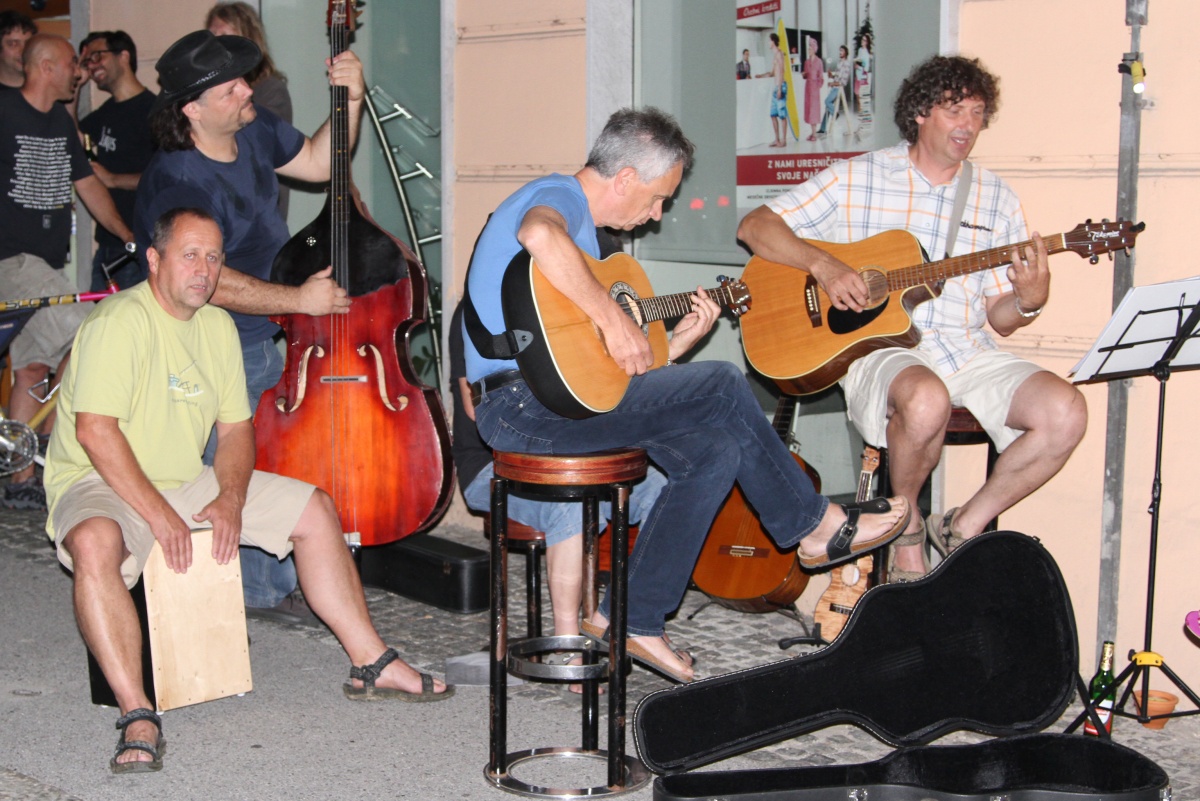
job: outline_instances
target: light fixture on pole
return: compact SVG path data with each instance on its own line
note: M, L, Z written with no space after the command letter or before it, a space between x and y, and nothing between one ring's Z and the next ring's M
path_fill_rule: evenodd
M1143 93L1145 89L1145 77L1146 71L1141 61L1137 58L1138 54L1126 54L1125 58L1118 66L1118 72L1131 75L1132 85L1132 91L1137 94Z

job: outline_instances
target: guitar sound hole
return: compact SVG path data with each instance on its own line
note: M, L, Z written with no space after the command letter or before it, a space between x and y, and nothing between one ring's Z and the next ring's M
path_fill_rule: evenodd
M890 301L890 297L877 307L858 312L850 310L840 310L831 306L828 311L826 317L830 331L835 334L846 334L851 333L867 326L880 316L887 307Z
M648 324L642 319L641 310L638 305L639 296L632 286L625 282L616 282L610 288L610 297L621 306L624 311L640 326L644 335L648 336Z

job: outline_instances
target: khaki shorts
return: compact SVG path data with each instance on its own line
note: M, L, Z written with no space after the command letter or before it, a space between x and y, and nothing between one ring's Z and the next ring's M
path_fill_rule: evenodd
M10 345L13 369L20 369L36 363L55 368L70 351L77 330L95 305L90 302L47 307L37 310ZM47 296L72 295L80 292L65 276L62 270L56 270L40 258L29 254L20 254L0 261L0 300L9 301L31 299Z
M1024 432L1005 425L1013 396L1026 379L1044 368L999 349L976 354L962 369L943 380L947 387L952 405L966 408L977 418L1000 453ZM932 357L917 349L888 348L873 352L853 362L842 384L846 396L848 416L868 444L886 446L887 403L890 384L902 370L912 366L924 366L937 374Z
M73 571L73 559L61 542L73 528L88 519L98 517L111 519L120 526L125 546L130 555L121 564L121 573L127 587L132 588L136 584L155 542L153 534L145 520L98 475L93 474L72 485L55 505L53 520L58 558L67 569ZM258 547L283 559L292 551L291 535L314 490L313 485L267 472L253 471L242 516L241 544ZM187 524L207 529L209 524L195 524L191 516L198 512L219 493L213 468L206 467L196 479L176 489L161 491L164 497Z

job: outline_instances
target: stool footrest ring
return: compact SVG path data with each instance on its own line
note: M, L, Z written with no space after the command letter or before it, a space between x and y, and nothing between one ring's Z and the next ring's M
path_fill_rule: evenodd
M604 679L608 676L607 648L602 648L589 638L581 635L557 635L514 640L508 644L506 665L508 672L519 677L543 680L578 682ZM531 657L553 652L578 652L584 656L585 665L553 665L531 661ZM594 664L586 664L590 653Z
M540 786L515 778L512 771L520 764L541 759L593 759L608 762L607 750L569 747L549 747L510 752L507 757L508 772L504 774L495 774L485 766L484 775L489 783L503 790L528 797L559 799L611 797L639 789L646 785L654 775L638 758L626 755L624 761L624 785L616 787L601 785L584 788L559 788Z

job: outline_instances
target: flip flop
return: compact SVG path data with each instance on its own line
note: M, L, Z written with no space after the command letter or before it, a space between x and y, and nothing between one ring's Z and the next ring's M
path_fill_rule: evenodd
M357 687L348 682L343 685L343 692L348 699L357 701L394 700L417 703L443 701L455 695L455 686L448 684L442 693L434 692L434 681L432 676L424 672L419 673L422 685L421 693L409 692L394 688L381 688L374 685L386 666L400 657L396 649L388 648L374 664L351 667L350 678L363 681L363 687Z
M632 638L626 638L626 652L632 660L678 683L685 684L694 681L694 677L681 672L674 666L664 662ZM608 645L609 628L600 626L583 619L580 624L581 630L586 636L603 645ZM664 635L659 635L681 662L687 663L691 655L674 648Z
M867 501L842 505L847 515L847 519L829 541L824 554L809 557L798 550L798 558L802 566L809 570L817 570L827 568L855 558L859 555L886 545L896 539L906 527L911 515L911 509L885 533L873 539L858 543L854 543L853 539L857 532L859 520L862 514L882 514L891 510L890 501L886 498L877 498Z

